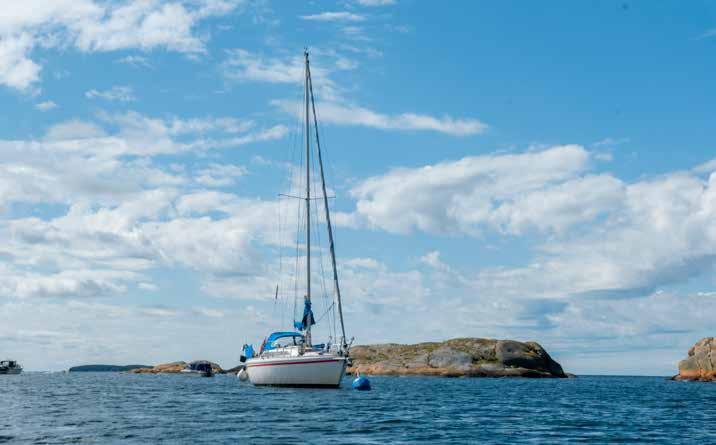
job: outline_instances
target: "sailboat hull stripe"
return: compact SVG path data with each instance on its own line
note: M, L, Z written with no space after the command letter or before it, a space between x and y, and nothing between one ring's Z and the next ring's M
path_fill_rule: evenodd
M307 364L324 363L328 363L335 362L338 360L331 359L327 360L307 360L303 361L283 362L272 363L258 364L247 365L247 368L258 367L270 366L293 365Z

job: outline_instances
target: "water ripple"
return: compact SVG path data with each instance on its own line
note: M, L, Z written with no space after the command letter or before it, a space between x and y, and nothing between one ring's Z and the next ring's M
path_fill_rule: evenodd
M401 378L374 377L372 392L355 392L348 386L335 390L256 388L227 375L205 380L177 375L88 374L59 374L31 373L0 378L0 443L221 443L242 441L252 443L344 443L373 444L426 442L435 443L676 443L716 443L716 425L710 413L716 398L716 384L673 382L661 378L639 377L585 377L563 380Z

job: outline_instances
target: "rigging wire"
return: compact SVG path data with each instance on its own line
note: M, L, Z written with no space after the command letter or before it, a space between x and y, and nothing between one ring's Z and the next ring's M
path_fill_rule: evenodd
M297 223L296 237L295 260L294 285L293 312L293 319L296 320L298 316L297 307L299 289L298 285L300 273L299 272L300 242L305 222L304 221L304 214L303 207L299 203L296 207L297 211ZM302 149L298 149L300 162L299 163L299 168L293 170L293 178L292 185L296 185L299 191L302 187L304 179L301 173L303 169L304 164L307 160L304 159L304 154ZM299 120L301 138L299 139L302 141L305 135L303 125L301 125ZM302 111L302 115L305 119L305 111Z
M290 245L289 239L284 239L284 228L286 228L286 237L290 232L287 221L291 210L290 204L292 201L282 199L281 195L278 195L279 219L279 237L278 241L279 251L279 275L277 279L281 297L276 299L281 308L281 322L279 329L286 326L286 318L289 308L289 302L290 292L283 291L283 289L290 289L291 280L296 282L297 270L294 270L291 277L290 268L286 271L290 274L284 278L283 269L283 255L284 245ZM296 169L294 167L296 164L296 152L300 149L299 144L300 140L298 136L303 134L300 118L294 121L295 128L291 133L287 163L280 168L287 168L289 174L285 176L283 190L292 191L291 188L295 182ZM295 302L297 290L294 288L294 308L291 315L295 319ZM296 105L300 104L300 93L296 92L297 98ZM285 201L287 208L285 213L281 211ZM300 227L300 218L296 219ZM297 238L297 247L299 242Z
M314 101L312 109L314 114L314 125L316 134L315 136L317 145L319 136L323 142L320 147L316 148L321 150L322 159L324 162L324 166L327 165L331 177L334 177L333 172L332 164L327 156L327 148L325 133L321 132L318 123L320 120L318 115L319 113ZM335 308L335 304L338 294L337 283L334 282L332 295L334 304L332 304L333 310L328 319L332 321L333 328L332 332L334 338L337 338L337 334L336 330L337 326ZM313 95L312 80L309 76L309 84L312 95ZM324 170L324 185L328 182ZM327 198L324 202L324 206L327 205ZM315 96L312 96L312 101L315 100ZM335 235L335 227L333 227L334 233Z
M331 304L324 312L316 321L317 325L327 314L330 314L330 312L333 308L335 304L336 303L331 303Z
M319 204L323 207L319 210L318 205L314 206L316 226L315 230L320 248L318 252L319 255L321 275L320 275L323 294L323 304L328 310L335 305L329 303L335 300L335 283L334 286L333 298L329 296L326 284L326 276L325 257L323 253L324 245L318 225L319 221L323 221L324 225L328 224L325 214L330 210L326 208L328 199L325 195L325 184L322 184L320 195L318 189L319 186L318 181L313 181L311 185L314 192L314 196L322 196ZM318 171L317 163L319 154L318 151L322 148L319 144L319 134L318 119L316 113L315 99L313 89L311 76L309 71L308 76L308 87L313 115L311 126L315 131L314 138L315 136L315 148L316 154L312 158L313 171ZM328 322L328 328L329 334L335 338L336 329L334 313L329 313ZM325 175L321 172L321 181L325 180ZM319 216L320 210L326 212Z
M284 239L284 230L288 238L290 233L289 226L287 222L291 209L289 204L291 201L282 199L283 195L279 194L277 198L279 210L279 236L278 240L279 256L279 276L277 277L278 287L275 300L280 306L281 310L281 323L278 327L281 331L286 325L286 318L289 308L289 302L290 292L284 291L284 289L291 289L290 282L293 281L297 284L294 278L297 276L295 269L291 275L290 266L287 270L287 276L284 278L283 267L284 256L283 253L284 247L290 245L289 239ZM280 189L292 192L291 189L295 183L296 165L296 153L300 140L296 137L300 134L304 134L300 130L300 118L293 123L297 126L291 133L291 138L289 146L289 151L286 163L280 166L280 168L285 168L289 174L285 176L285 186ZM294 289L294 309L291 315L295 319L295 297L298 289ZM296 217L297 226L301 226L300 214ZM287 206L286 212L281 211L285 202ZM297 237L296 244L296 249L298 250L300 241ZM300 207L296 208L300 212Z
M292 279L289 277L287 282L284 282L283 265L284 257L283 259L284 241L284 227L287 225L282 218L287 218L290 211L290 206L286 212L282 212L283 202L280 193L277 198L278 202L279 224L278 246L279 254L279 273L277 278L278 284L277 283L276 299L281 308L281 323L279 328L286 326L286 317L288 310L288 301L289 293L284 292L284 283L287 287ZM293 171L291 168L295 162L296 152L298 143L297 136L299 132L300 125L300 121L294 121L295 130L291 132L291 139L289 145L289 152L287 158L290 174L284 178L284 185L281 190L289 190L293 181ZM278 298L279 290L281 291L281 298Z
M318 252L318 256L320 267L320 272L321 284L323 292L322 294L324 307L329 307L328 294L326 285L324 261L323 250L323 243L318 226L320 220L318 205L315 205L314 209L316 225L315 228L317 243L319 247ZM314 190L316 196L318 196L317 184L314 181L311 185ZM316 159L315 155L312 159L312 163L315 172L316 168ZM331 327L329 323L329 332L331 331Z

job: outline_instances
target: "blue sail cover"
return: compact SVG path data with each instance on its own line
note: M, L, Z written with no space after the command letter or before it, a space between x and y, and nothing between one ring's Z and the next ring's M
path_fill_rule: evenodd
M264 345L263 350L269 350L274 349L273 343L278 340L282 338L297 337L303 337L303 333L286 331L284 332L275 332L269 335L265 342L265 347Z
M311 303L308 301L304 301L304 311L303 316L301 322L294 322L294 327L300 330L304 330L308 327L316 324L314 316L311 307Z
M252 345L244 345L243 351L246 358L252 358L254 355L254 350Z

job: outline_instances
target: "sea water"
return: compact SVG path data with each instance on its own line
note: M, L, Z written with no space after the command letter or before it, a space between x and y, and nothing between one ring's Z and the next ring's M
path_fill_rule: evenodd
M255 387L232 376L200 378L177 375L138 375L119 373L28 373L18 376L0 376L0 443L287 443L341 443L382 444L423 442L504 444L521 443L716 443L716 384L675 382L662 377L607 377L585 376L574 379L495 379L396 377L372 377L372 392L352 391L348 377L340 389L300 389Z

